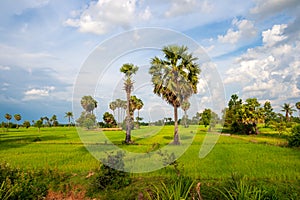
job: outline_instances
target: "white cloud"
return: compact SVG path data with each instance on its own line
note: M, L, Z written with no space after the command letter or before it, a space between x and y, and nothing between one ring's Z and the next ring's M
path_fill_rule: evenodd
M55 87L53 86L47 86L42 89L34 88L28 90L24 92L25 97L23 99L24 101L28 100L39 99L43 97L48 97L50 92L55 90Z
M268 46L272 46L278 42L282 41L282 40L286 39L286 36L284 35L283 34L285 28L286 30L287 26L286 24L282 24L280 25L274 25L272 28L262 32L262 39L264 44Z
M175 17L190 14L198 11L203 12L209 13L212 9L213 7L214 6L207 1L205 1L189 0L173 0L171 4L171 5L170 9L165 12L165 16L170 18L171 17Z
M280 13L282 11L288 9L293 9L300 5L298 0L255 0L256 5L250 11L251 14L253 14L264 17L269 16Z
M90 3L90 5L81 12L80 16L77 16L77 18L70 18L65 21L65 25L66 25L78 28L80 32L89 33L100 34L104 34L113 29L118 28L127 29L131 27L134 21L143 20L149 20L151 17L151 12L149 7L147 7L143 10L137 10L137 0L122 0L118 1L112 0L98 0L100 1ZM73 16L77 13L73 11L72 14Z
M240 41L243 40L248 40L256 36L257 34L257 32L254 26L253 22L245 19L241 20L234 19L232 22L232 26L237 30L235 30L232 28L228 29L226 35L218 35L218 40L223 43L228 43L235 44Z
M7 71L11 69L9 66L1 66L0 64L0 70Z
M227 70L224 83L228 85L233 84L238 85L243 93L243 98L256 97L260 99L272 99L275 104L280 105L284 102L298 98L300 94L300 84L299 80L300 74L300 63L299 59L300 51L300 40L290 40L289 35L284 33L283 30L288 27L285 25L275 25L270 29L262 32L263 47L261 46L250 49L244 54L235 60L234 66Z

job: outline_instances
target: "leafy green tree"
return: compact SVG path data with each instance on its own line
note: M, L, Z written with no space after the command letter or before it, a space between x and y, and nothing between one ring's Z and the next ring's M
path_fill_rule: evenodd
M27 128L28 129L31 125L29 121L25 120L23 123L23 127Z
M201 121L204 125L206 127L209 125L212 117L212 113L211 109L205 109L201 114Z
M184 121L184 127L187 128L188 127L187 120L188 120L187 111L190 107L190 102L188 100L184 100L186 101L182 102L181 108L184 112L184 119L183 117Z
M84 127L88 129L90 129L95 126L96 122L96 116L94 114L89 112L84 111L80 114L82 115L76 120L76 122L79 126Z
M85 111L89 113L93 113L93 111L96 107L97 109L97 105L98 103L94 98L93 100L92 96L83 96L81 100L81 105Z
M69 112L66 112L64 117L67 118L68 118L68 126L70 129L71 119L72 117L73 119L73 114L70 110Z
M103 120L105 121L106 125L106 127L110 128L112 127L116 127L117 124L115 119L113 115L111 113L105 112L103 115Z
M300 147L300 125L296 125L298 126L294 126L292 129L291 134L288 139L288 142L289 146L296 147Z
M265 127L268 127L270 123L274 118L275 120L276 114L274 111L273 113L273 109L271 103L268 101L267 100L264 104L263 109L263 113L264 117Z
M21 119L21 115L20 114L16 114L15 113L14 118L16 120L16 124L17 128L16 126L17 130L19 127L18 123Z
M242 107L242 121L244 128L244 132L247 134L258 134L258 130L257 125L258 121L263 118L263 116L262 109L258 108L260 107L260 103L258 102L256 98L249 98L245 100L247 101L246 102Z
M152 81L154 88L153 92L162 98L174 108L174 144L180 144L179 138L178 127L178 109L184 101L189 99L191 95L197 93L198 76L200 73L200 68L196 62L197 58L192 55L193 54L187 52L188 48L184 46L171 45L163 47L164 59L160 59L159 57L155 57L151 59L151 66L149 72L152 77Z
M12 118L12 116L8 113L6 113L4 117L7 119L7 129L8 131L10 121Z
M294 108L293 110L293 106L292 106L288 103L284 103L284 105L280 107L282 107L282 110L281 111L285 112L285 116L286 122L289 122L290 121L290 117L295 110Z
M43 125L43 121L39 119L39 121L38 119L35 123L35 127L39 128L38 129L39 134L40 133L40 129L42 126Z
M57 117L58 116L54 115L50 118L51 126L55 126L53 127L58 126L58 122Z
M132 75L137 73L138 67L132 64L130 64L126 63L128 64L123 64L121 68L120 67L120 72L124 73L125 74L124 85L124 89L126 93L127 104L126 115L126 132L125 143L129 144L130 142L131 144L131 120L130 109L130 105L131 93L133 89L133 84Z

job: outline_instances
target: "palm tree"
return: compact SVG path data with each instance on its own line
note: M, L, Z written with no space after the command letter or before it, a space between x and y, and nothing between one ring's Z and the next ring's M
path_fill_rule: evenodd
M68 126L70 129L71 118L73 118L73 113L69 111L70 112L66 112L64 117L67 118L68 118Z
M126 92L127 103L126 118L126 132L125 143L131 143L131 125L130 106L130 101L131 93L133 89L133 86L132 75L136 73L138 69L138 67L133 65L134 64L123 64L121 68L120 67L120 72L124 73L125 74L124 85L124 89Z
M81 100L81 104L85 111L89 113L93 113L93 111L96 107L97 109L97 103L99 103L90 96L83 96Z
M116 101L112 101L109 105L109 107L113 112L114 117L115 115L115 111L117 107L117 102Z
M16 120L16 124L17 128L16 126L17 130L19 128L18 121L22 120L21 119L21 115L20 114L16 114L15 113L14 118Z
M296 110L292 108L294 107L292 106L288 103L284 103L284 105L280 107L282 107L282 110L281 111L285 112L285 117L287 122L291 120L290 119L289 116L293 115L291 114Z
M7 114L6 112L5 117L7 120L7 131L9 127L9 123L12 118L12 117L8 112Z
M298 110L300 116L300 102L297 102L295 105Z
M141 99L137 99L136 109L138 110L137 123L139 129L139 121L140 119L139 112L143 107L144 105L142 100Z
M181 105L183 101L187 100L192 94L197 93L198 75L200 74L200 70L198 64L194 62L198 59L191 54L187 52L188 48L184 46L171 45L163 48L162 50L164 54L164 59L161 59L155 56L151 61L151 66L149 72L152 76L152 81L154 88L153 92L164 99L168 103L173 106L174 110L174 122L175 120L174 129L174 144L180 144L179 140L178 127L178 109Z
M182 102L182 103L181 107L184 112L184 127L187 128L188 127L187 122L187 111L190 107L190 102L186 100L187 101Z

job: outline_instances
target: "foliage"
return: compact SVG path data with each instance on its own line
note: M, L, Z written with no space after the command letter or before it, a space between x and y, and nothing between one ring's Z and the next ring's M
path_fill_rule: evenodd
M288 138L288 142L289 146L294 147L300 147L300 125L296 125L298 126L294 126L292 129L290 137Z
M101 165L100 169L97 173L95 178L93 182L93 186L97 189L103 190L108 189L119 189L126 186L130 184L131 181L130 174L126 172L124 172L124 160L123 162L124 154L120 151L115 154L117 155L109 154L108 153L108 157L102 161L103 165Z
M160 185L153 185L150 191L149 190L146 194L147 199L162 200L168 199L177 200L187 199L191 198L191 191L194 185L194 181L190 178L188 177L184 177L180 176L171 181L171 183L167 183L161 182Z
M40 128L41 128L43 124L42 120L37 120L34 125L36 126L34 127L37 127L40 133Z
M16 114L15 113L14 118L17 122L16 125L17 123L17 127L15 128L19 128L18 121L22 120L20 119L22 118L20 114Z
M83 111L85 112L82 112L80 118L79 118L76 120L77 124L81 127L86 127L84 128L90 129L94 127L96 123L96 117L93 113L87 112Z
M171 46L165 46L162 50L164 54L164 59L160 59L159 57L155 57L151 59L151 66L148 73L152 76L151 80L154 88L153 92L159 96L174 108L174 139L173 144L180 144L178 130L178 109L184 101L188 100L193 94L197 93L198 76L200 73L200 68L196 62L197 58L192 55L193 54L187 52L188 48L185 46L169 45Z
M106 123L104 127L107 128L111 128L116 127L117 123L116 124L116 120L115 120L113 115L107 112L106 111L103 115L103 119L105 122Z
M275 111L274 113L273 110L271 103L268 101L267 100L264 104L263 109L263 114L265 125L265 127L268 127L273 120L275 119L276 115Z
M41 199L46 196L49 188L52 184L58 184L62 181L69 177L62 173L56 172L58 171L48 169L32 171L32 170L23 171L19 169L15 169L10 167L7 163L0 163L0 181L2 184L0 190L0 198L2 194L2 199L9 196L9 199Z
M67 118L68 118L68 125L70 128L71 121L71 117L73 120L73 114L70 110L69 112L66 112L64 117Z
M94 100L92 96L83 96L81 100L81 105L85 111L85 112L89 113L93 113L93 111L96 107L97 109L97 105L98 103L95 99Z
M294 108L293 110L293 106L288 103L284 103L284 105L280 107L282 107L282 110L281 111L285 112L285 118L286 122L289 122L290 121L290 117L295 110Z
M23 122L23 127L28 128L31 126L30 122L26 120Z

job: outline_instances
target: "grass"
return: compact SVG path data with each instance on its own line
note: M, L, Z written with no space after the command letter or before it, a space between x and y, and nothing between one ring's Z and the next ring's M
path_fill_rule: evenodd
M192 144L178 160L184 175L200 179L222 179L228 177L233 173L237 172L255 179L288 180L300 180L300 154L299 149L293 149L272 145L287 139L272 133L268 136L266 132L261 136L220 136L219 140L210 153L205 158L199 159L199 151L206 135L204 127L191 126L187 129L180 127L181 141L183 143L195 137ZM40 134L36 128L33 127L28 129L10 129L9 132L0 133L0 162L6 161L12 166L24 169L39 169L44 167L55 168L66 172L77 173L87 173L97 167L99 163L86 149L79 137L75 128L42 128ZM107 131L103 132L107 138L120 148L129 152L142 153L154 151L167 145L172 141L173 129L172 125L163 127L143 127L132 132L132 137L136 145L127 145L121 144L125 137L125 133L121 131ZM132 176L168 176L175 173L172 165L168 167L154 172L143 174L137 174ZM83 133L91 136L91 138L100 135L100 131L89 131ZM275 142L253 142L253 139L265 141L266 138ZM99 141L91 140L101 146L107 141Z

